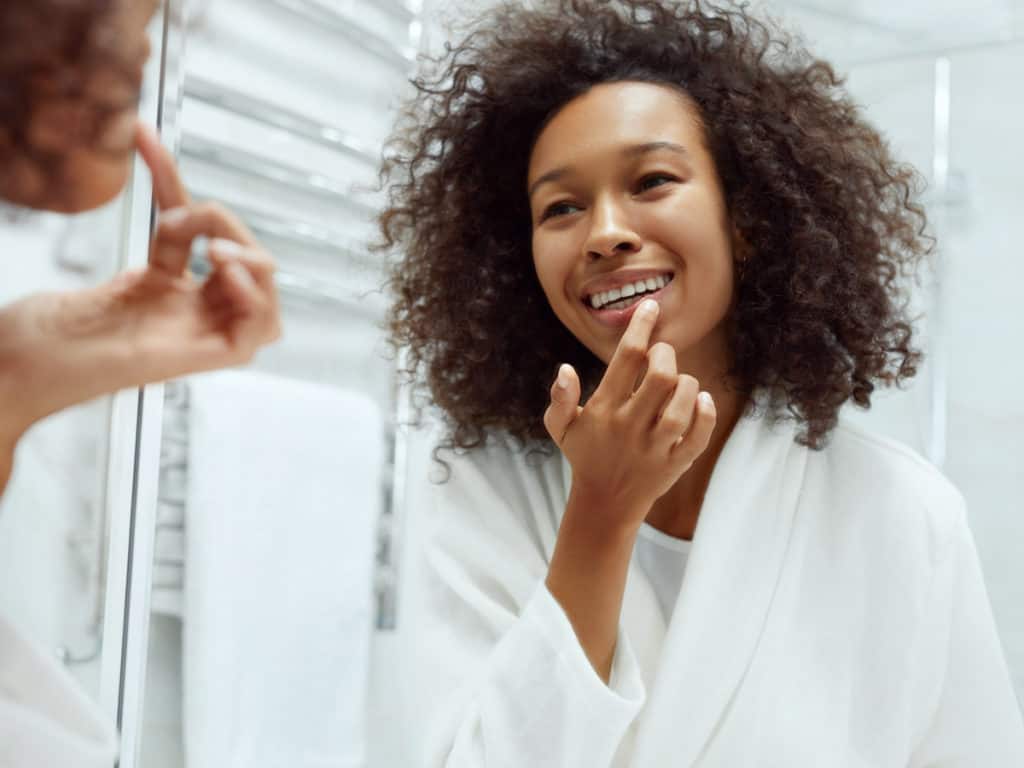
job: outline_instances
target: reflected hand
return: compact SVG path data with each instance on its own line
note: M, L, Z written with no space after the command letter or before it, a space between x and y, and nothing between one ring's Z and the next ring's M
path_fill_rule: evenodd
M191 203L172 158L152 131L140 125L137 135L138 148L153 176L154 195L161 210L146 269L122 274L110 284L111 298L105 310L122 330L137 364L130 375L132 385L248 362L259 347L280 337L280 309L273 278L275 265L244 224L228 210L215 203ZM193 240L201 235L210 239L208 253L213 271L200 283L187 270Z
M664 494L706 449L716 422L716 412L709 394L698 398L699 384L694 377L678 373L674 348L664 342L649 344L660 309L656 302L647 301L634 313L600 383L584 407L580 407L581 388L578 376L571 366L563 365L551 390L551 402L543 418L547 430L573 468L572 493L597 503L588 506L596 516L608 515L608 519L590 521L609 530L628 530L639 526L658 497Z
M140 125L137 135L138 149L152 172L155 196L162 212L145 269L127 272L98 287L69 293L34 295L0 309L0 449L13 443L30 424L60 409L117 390L249 361L259 347L280 337L280 310L273 279L274 263L242 223L220 205L190 202L172 158L152 131ZM201 282L187 271L191 245L196 236L211 237L209 250L212 272Z

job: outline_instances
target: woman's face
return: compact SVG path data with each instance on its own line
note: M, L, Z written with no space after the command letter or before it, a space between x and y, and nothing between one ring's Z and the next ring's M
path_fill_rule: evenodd
M144 64L149 54L149 43L145 28L161 0L114 0L110 14L100 18L97 27L89 32L112 48L116 60L104 61L86 73L81 93L69 96L49 92L52 85L45 79L32 83L34 107L28 118L26 129L27 151L14 157L4 176L2 196L12 202L66 212L89 210L109 201L119 193L127 179L133 156L137 106ZM102 115L98 131L92 131L98 115ZM54 59L59 61L59 53L54 51Z
M733 239L719 178L704 141L697 110L679 91L667 86L638 82L600 84L567 104L551 119L538 138L529 160L528 183L533 229L533 257L538 278L554 312L576 338L607 364L643 292L658 301L661 311L652 341L664 341L675 347L680 371L697 377L723 374L728 366L728 341L724 323L733 300Z

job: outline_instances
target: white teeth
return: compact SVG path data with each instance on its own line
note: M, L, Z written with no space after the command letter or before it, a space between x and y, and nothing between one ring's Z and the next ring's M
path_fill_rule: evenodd
M597 293L590 296L589 301L592 308L599 309L611 303L643 293L657 290L668 284L671 280L671 275L660 275L662 276L648 278L607 291Z

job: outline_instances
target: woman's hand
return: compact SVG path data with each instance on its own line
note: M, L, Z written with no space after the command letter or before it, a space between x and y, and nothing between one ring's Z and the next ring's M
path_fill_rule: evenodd
M649 344L660 307L648 299L634 313L599 386L584 407L580 407L581 388L577 373L564 364L551 391L551 403L544 416L545 427L573 467L572 486L545 582L547 588L565 612L592 666L605 683L610 679L625 583L637 531L655 501L669 489L707 447L717 416L709 395L698 397L698 382L691 376L678 374L674 349L666 343Z
M571 366L563 365L551 392L551 403L544 416L545 427L573 467L572 496L588 508L588 524L609 531L636 531L657 499L664 494L707 448L716 420L715 407L708 393L700 393L696 378L677 372L675 350L666 343L649 344L660 306L648 299L635 311L599 386L583 408L579 406L581 389L578 376Z
M140 126L137 137L138 149L152 172L155 196L161 211L146 268L125 273L104 285L75 293L34 295L0 310L0 440L10 443L33 422L67 406L116 390L249 361L259 347L280 337L279 303L273 280L274 263L243 224L227 210L215 204L190 202L171 156L151 131ZM213 271L201 282L187 272L192 241L199 236L211 237L208 251Z

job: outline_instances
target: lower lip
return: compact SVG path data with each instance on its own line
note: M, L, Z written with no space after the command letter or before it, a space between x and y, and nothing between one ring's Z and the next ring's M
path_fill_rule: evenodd
M659 302L665 291L674 283L675 277L667 284L655 292L646 294L638 301L624 309L596 309L589 305L585 304L591 315L601 323L610 327L621 327L627 325L636 309L648 298Z

